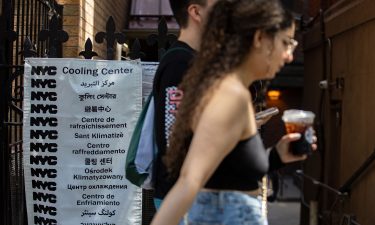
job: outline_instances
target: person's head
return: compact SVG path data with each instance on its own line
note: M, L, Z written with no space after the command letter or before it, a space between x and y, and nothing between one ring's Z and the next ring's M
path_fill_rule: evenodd
M224 67L223 73L233 70L249 58L257 60L254 70L257 79L272 78L284 63L292 61L293 57L292 52L295 46L294 33L295 24L292 14L284 9L278 0L219 0L213 8L203 33L201 45L201 52L198 56L197 59L196 68L205 68L204 65L214 63Z
M250 71L246 71L251 80L272 78L285 62L290 62L293 58L291 51L294 47L294 23L293 16L283 8L278 0L218 0L211 10L201 41L200 51L196 57L192 66L183 81L180 87L184 92L184 96L179 108L176 121L170 139L170 145L165 158L165 162L172 176L177 176L187 151L192 135L191 126L192 118L208 98L206 97L219 81L244 65Z
M203 25L205 21L209 10L213 4L216 0L169 0L172 11L177 22L181 28L187 28L189 24L189 21L191 18L198 21L203 20Z

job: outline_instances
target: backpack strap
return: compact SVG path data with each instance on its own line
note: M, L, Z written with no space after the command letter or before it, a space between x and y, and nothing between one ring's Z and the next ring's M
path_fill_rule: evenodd
M188 53L192 55L193 55L193 52L190 50L186 48L182 47L173 47L169 48L161 58L159 62L159 66L160 66L160 62L168 55L171 53L178 51L183 51ZM155 78L154 83L156 83L158 87L158 85L162 76L160 76L156 81L155 77L156 78L155 76L154 80ZM150 95L153 95L154 91L154 85L153 85Z

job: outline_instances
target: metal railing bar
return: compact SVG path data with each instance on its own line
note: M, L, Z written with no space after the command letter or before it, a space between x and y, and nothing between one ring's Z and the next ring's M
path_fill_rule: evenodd
M302 170L296 170L296 172L295 172L297 176L301 176L306 179L311 181L314 185L320 186L334 193L339 196L345 196L348 194L344 192L343 192L319 181L314 178L310 176L305 174Z
M20 114L24 115L23 114L23 112L22 108L19 107L13 104L10 104L9 106Z
M342 192L350 192L355 182L359 180L359 179L375 160L375 148L374 151L372 153L366 160L353 174L339 189Z
M10 126L22 126L23 124L23 122L4 122L3 124Z
M9 148L11 148L15 146L19 145L23 143L23 140L17 140L19 141L15 141L15 142L8 145Z

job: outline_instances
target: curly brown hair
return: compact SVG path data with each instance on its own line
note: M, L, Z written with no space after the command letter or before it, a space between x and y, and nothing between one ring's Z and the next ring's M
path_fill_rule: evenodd
M248 55L252 47L252 41L257 30L261 30L271 37L274 37L277 32L291 27L293 23L293 16L283 8L278 0L218 0L211 10L202 39L200 51L194 60L193 64L185 76L180 86L184 94L183 99L179 107L175 123L173 127L168 148L166 154L163 159L172 178L176 178L178 175L187 152L193 135L191 127L193 117L201 110L210 97L210 93L220 81L243 62Z

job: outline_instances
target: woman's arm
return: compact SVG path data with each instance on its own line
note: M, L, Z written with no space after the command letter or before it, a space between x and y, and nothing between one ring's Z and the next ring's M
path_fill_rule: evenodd
M233 149L236 144L245 134L249 125L249 95L236 85L225 84L223 80L223 84L221 84L218 89L214 91L213 95L198 118L193 137L189 150L181 170L178 180L163 202L160 209L154 218L152 225L159 225L178 224L181 219L191 206L197 194L207 181L227 154ZM255 121L254 123L254 134L256 131Z

